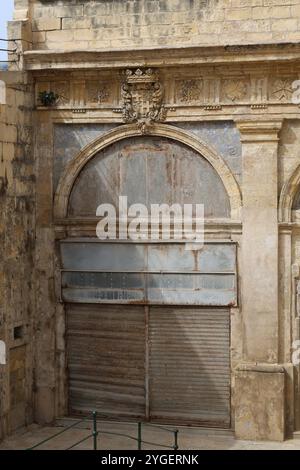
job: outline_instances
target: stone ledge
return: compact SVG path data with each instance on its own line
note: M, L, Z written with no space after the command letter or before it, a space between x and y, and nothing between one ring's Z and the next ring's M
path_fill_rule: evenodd
M270 373L283 373L285 372L285 368L281 365L277 364L266 364L268 363L263 364L259 363L261 364L241 364L236 367L235 371L238 372L248 371Z

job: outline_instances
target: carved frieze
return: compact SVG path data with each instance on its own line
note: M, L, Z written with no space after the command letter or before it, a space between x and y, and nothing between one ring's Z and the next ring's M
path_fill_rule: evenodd
M246 72L241 69L232 70L225 66L221 68L203 68L198 70L198 74L192 69L186 71L182 69L162 70L147 68L129 69L112 73L108 71L57 76L53 74L41 76L36 85L36 106L47 107L40 101L40 94L44 92L51 92L57 98L51 109L66 109L79 111L88 109L103 111L106 119L110 116L115 120L115 113L121 115L117 119L127 123L137 123L143 131L153 123L165 121L168 112L170 118L174 118L181 108L192 107L195 113L197 107L204 112L221 112L228 106L248 105L250 110L264 110L273 105L294 105L292 101L293 87L293 81L298 79L298 75L294 72L289 73L277 69L273 72L269 70L259 70L254 67ZM186 116L186 111L181 112Z
M199 79L176 80L175 93L175 102L179 105L197 105L202 106L206 109L221 109L221 104L229 104L242 102L243 103L250 99L250 82L249 78L230 78L208 77L205 76Z

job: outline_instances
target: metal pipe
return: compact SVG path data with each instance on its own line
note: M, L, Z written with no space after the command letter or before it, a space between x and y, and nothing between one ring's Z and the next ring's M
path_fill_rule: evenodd
M93 450L97 450L97 439L98 435L97 426L97 412L95 411L93 411L93 434L92 432L93 438Z
M175 451L178 450L179 446L178 448L178 430L175 430L174 433L174 449Z
M142 448L142 423L140 422L138 422L138 450L141 450Z

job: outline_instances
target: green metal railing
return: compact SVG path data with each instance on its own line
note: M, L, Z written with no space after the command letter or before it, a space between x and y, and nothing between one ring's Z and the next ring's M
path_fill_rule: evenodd
M137 442L137 450L142 450L142 444L157 446L161 448L170 449L175 451L179 449L178 438L179 431L176 429L171 429L163 426L139 422L137 424L137 437L128 434L116 432L102 430L99 425L100 423L97 419L97 411L92 411L92 432L69 447L63 450L69 450L73 449L82 443L90 439L92 440L92 450L100 450L100 439L101 435L111 435L126 438ZM163 444L142 440L142 433L143 427L152 427L173 434L174 444L169 446ZM90 422L91 420L87 418L82 419L77 421L66 427L62 430L47 438L39 442L26 450L34 450L46 443L65 433L71 429L84 429L88 430L90 428L77 427L82 424ZM106 425L109 421L105 421ZM116 422L112 423L116 425ZM131 422L126 424L132 424Z

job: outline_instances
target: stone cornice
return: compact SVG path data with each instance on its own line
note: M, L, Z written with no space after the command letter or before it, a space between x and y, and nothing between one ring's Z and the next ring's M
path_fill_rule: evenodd
M24 51L25 66L27 70L87 69L105 69L130 67L161 66L165 67L210 64L233 64L271 62L279 62L286 63L292 61L300 61L300 44L292 43L281 43L277 44L214 46L205 47L201 46L170 48L169 47L136 49L108 50L30 50Z

